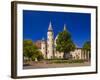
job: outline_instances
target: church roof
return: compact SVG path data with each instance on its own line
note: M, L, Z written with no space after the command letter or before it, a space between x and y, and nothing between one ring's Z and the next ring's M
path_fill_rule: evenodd
M55 36L55 41L56 41L58 37L58 33L56 37Z
M48 30L51 31L53 30L51 22L49 24Z
M39 49L41 49L41 40L37 40L35 43L36 47Z

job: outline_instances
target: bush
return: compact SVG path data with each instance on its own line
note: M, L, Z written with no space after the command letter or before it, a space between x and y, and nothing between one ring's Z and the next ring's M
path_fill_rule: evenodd
M39 55L37 58L38 60L39 61L44 59L43 55Z

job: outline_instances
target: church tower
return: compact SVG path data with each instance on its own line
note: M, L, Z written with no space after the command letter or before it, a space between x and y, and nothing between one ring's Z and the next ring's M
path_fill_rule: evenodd
M54 36L52 26L51 22L50 22L47 34L47 58L50 59L54 57L54 46L53 48L54 44L54 38L53 40Z
M46 43L44 39L45 38L42 38L41 45L41 51L44 57L45 59L46 57Z

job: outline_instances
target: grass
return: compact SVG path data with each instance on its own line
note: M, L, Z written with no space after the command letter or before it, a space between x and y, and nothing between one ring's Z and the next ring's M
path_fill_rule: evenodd
M36 64L40 63L53 64L54 63L58 64L65 63L66 64L67 63L71 64L72 63L84 63L86 61L81 59L82 60L72 60L60 59L46 59L44 60L35 62L34 60L34 63L38 63ZM27 63L29 64L30 62L29 60ZM33 62L33 61L32 60L32 62ZM27 62L25 62L25 63L26 63Z
M55 60L51 59L53 60L46 60L47 62L52 63L84 63L86 61L82 60L70 60L58 59L53 59Z

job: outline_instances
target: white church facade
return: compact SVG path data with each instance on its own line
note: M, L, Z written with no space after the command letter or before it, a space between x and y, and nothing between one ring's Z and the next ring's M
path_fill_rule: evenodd
M51 59L55 58L59 58L63 59L64 57L64 53L62 52L58 52L56 49L56 43L57 35L55 39L54 38L54 34L51 22L50 23L48 29L47 36L47 40L43 39L42 38L41 45L41 49L40 49L44 57L44 58ZM85 52L81 49L83 48L77 48L73 51L70 51L70 53L68 55L69 58L74 59L82 59L86 60L90 58L89 56L89 52ZM64 24L64 29L65 31L66 27Z

